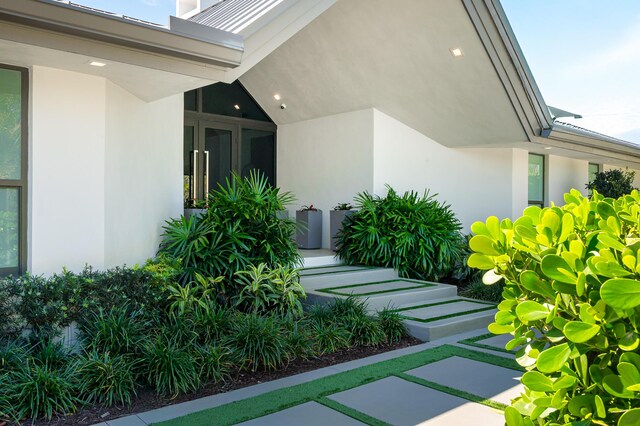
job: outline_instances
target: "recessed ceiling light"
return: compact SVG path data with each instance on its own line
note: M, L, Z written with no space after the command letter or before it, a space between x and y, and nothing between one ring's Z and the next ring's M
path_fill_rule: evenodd
M458 48L451 48L450 50L451 54L455 57L459 57L463 56L463 52L461 48L457 47Z
M275 100L280 100L281 98L282 97L278 94L274 94L274 96L273 96Z
M97 61L91 61L90 63L89 61L89 65L97 67L102 67L106 66L106 63L101 62Z
M548 146L543 148L546 150L550 150L553 148L549 146Z
M240 108L241 107L237 104L235 104L234 107L236 110L239 110Z

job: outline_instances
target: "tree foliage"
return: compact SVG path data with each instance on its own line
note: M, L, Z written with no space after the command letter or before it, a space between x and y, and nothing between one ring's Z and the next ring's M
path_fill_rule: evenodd
M596 191L605 197L616 198L629 194L635 189L633 185L635 175L635 171L616 169L596 173L593 181L590 181L586 186L586 188L592 191Z

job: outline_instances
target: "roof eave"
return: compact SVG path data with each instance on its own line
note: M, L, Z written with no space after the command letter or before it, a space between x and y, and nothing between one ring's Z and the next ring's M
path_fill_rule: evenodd
M243 52L243 37L222 31L210 32L205 36L199 25L188 21L178 22L176 17L171 21L174 29L144 23L83 9L51 0L0 0L0 20L35 28L47 30L123 47L130 48L176 58L227 68L235 68L240 64Z

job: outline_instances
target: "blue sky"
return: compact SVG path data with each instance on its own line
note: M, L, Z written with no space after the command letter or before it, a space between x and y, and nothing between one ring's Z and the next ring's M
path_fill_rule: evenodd
M535 78L546 101L550 105L584 115L583 119L569 121L577 125L634 142L640 143L640 0L501 0L505 10ZM175 13L175 0L71 0L74 2L162 24L168 23L168 16Z

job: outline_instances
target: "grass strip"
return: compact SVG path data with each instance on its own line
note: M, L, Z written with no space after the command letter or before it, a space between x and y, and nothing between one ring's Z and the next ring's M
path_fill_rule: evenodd
M439 302L419 305L402 308L394 309L393 312L399 312L418 309L444 305L449 304L467 302L480 304L489 305L493 307L497 306L495 303L477 300L457 299L450 300L441 302Z
M314 290L317 292L332 294L349 296L352 295L357 297L360 296L365 296L402 291L411 289L433 287L436 285L415 280L399 278L395 279L357 284L351 284L342 286L322 288ZM416 285L408 287L404 287L385 290L381 290L364 293L355 294L340 292L339 290L385 284L395 282L415 283Z
M289 387L272 391L253 397L197 412L178 418L155 424L165 426L191 426L210 425L215 418L215 425L231 425L274 413L296 405L315 400L397 374L437 361L453 356L460 356L496 365L506 365L510 361L515 364L514 360L504 359L499 356L448 345L438 347L376 363Z
M334 264L332 265L328 265L312 267L302 268L301 271L314 270L331 268L350 267L354 265L340 264Z
M404 315L400 315L402 318L422 323L429 323L445 319L458 317L470 314L482 312L495 309L492 307L487 307L485 308L480 308L471 310L448 314L436 317L423 319L424 318L420 318Z
M350 273L363 272L363 270L370 270L375 268L373 267L363 267L357 266L358 269L350 269L331 271L322 272L308 273L310 274L305 273L300 275L302 277L310 277L323 275L336 274Z
M496 336L492 333L488 333L478 336L477 336L459 341L458 343L474 347L506 353L515 355L516 351L509 350L495 346L479 343L477 342Z
M506 407L506 405L489 399L457 389L446 386L420 378L404 373L399 373L394 375L401 379L445 393L471 401L503 411Z
M316 402L341 413L347 416L357 420L368 425L373 426L393 426L389 424L352 408L339 403L326 397L322 397L315 400Z

